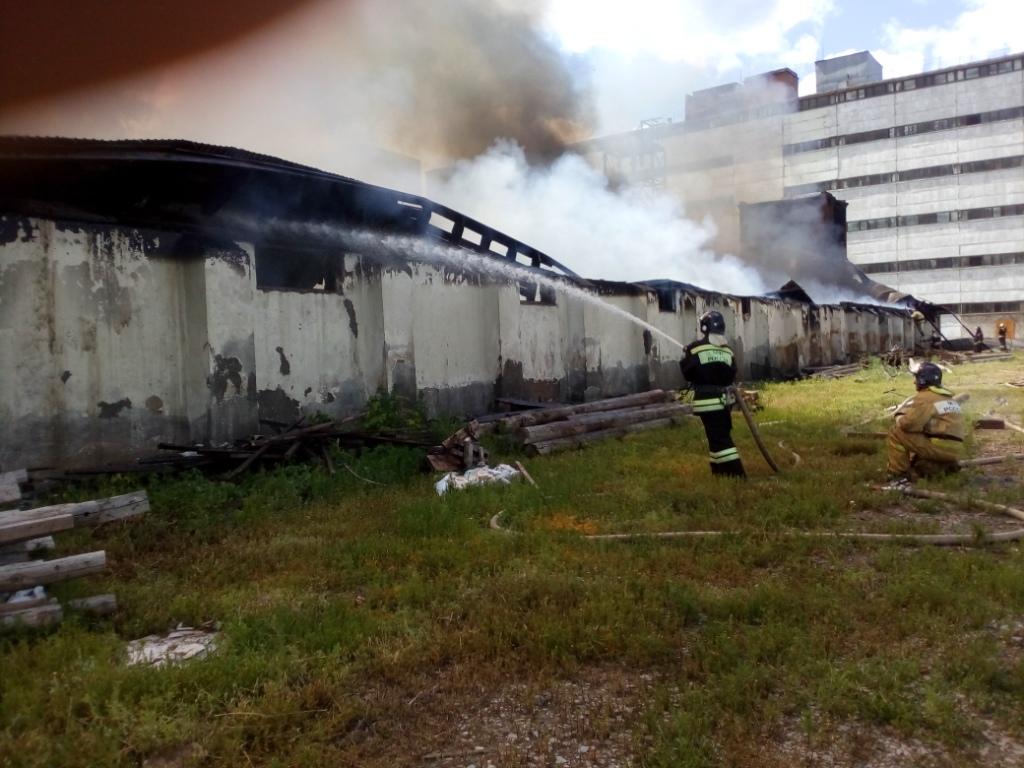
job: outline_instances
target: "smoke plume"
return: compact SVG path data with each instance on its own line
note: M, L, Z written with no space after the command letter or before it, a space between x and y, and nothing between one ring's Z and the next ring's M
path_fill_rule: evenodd
M675 196L650 190L609 188L606 178L567 148L591 132L593 111L583 64L558 49L543 28L545 0L337 0L322 4L232 48L23 111L0 114L0 132L108 138L179 138L246 148L407 191L423 192L423 168L446 168L445 181L426 193L539 249L586 277L623 280L674 279L725 292L754 294L775 288L790 278L829 281L829 263L809 274L802 264L715 255L710 245L717 232L710 218L691 222ZM694 159L764 154L746 133L720 146L693 147ZM721 196L711 175L707 189L686 191L710 200ZM720 249L739 254L738 244L716 244Z
M475 160L459 162L449 179L429 192L433 198L503 231L543 251L585 277L615 280L673 279L724 292L754 294L768 289L759 273L731 256L717 257L706 247L715 230L709 220L701 224L686 219L677 199L667 194L636 188L610 189L604 176L575 154L565 154L548 166L530 166L521 148L509 142L500 142Z
M0 132L71 135L96 138L182 138L252 149L327 168L343 174L370 176L377 184L395 181L374 162L366 163L366 153L408 156L428 165L441 165L484 152L496 138L513 139L536 161L552 160L570 143L590 134L592 113L582 71L574 71L540 27L538 5L495 0L358 0L322 4L236 47L19 112L0 115Z

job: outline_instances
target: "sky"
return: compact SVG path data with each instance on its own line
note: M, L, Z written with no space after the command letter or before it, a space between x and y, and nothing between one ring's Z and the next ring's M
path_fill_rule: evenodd
M658 117L682 118L685 93L782 67L792 68L801 77L800 94L814 93L814 61L865 49L872 52L889 78L1024 50L1024 3L1019 0L792 0L632 0L628 3L595 0L550 0L543 21L562 49L579 59L579 66L589 73L594 86L600 134L635 128L642 119Z
M103 138L185 138L244 147L366 179L368 174L344 145L375 146L418 158L425 169L447 166L453 157L431 156L424 146L383 140L381 113L407 111L414 117L391 134L417 139L420 111L455 93L455 109L462 93L471 94L485 111L473 118L457 116L440 130L477 125L516 100L522 118L535 107L523 98L523 72L513 91L501 82L520 52L538 48L507 15L518 14L540 30L544 48L562 56L588 102L583 138L631 130L648 118L683 118L686 93L783 67L797 71L802 93L814 93L814 61L867 48L882 63L885 77L896 77L1024 49L1024 0L629 0L324 0L307 5L292 18L235 45L178 64L10 114L0 114L0 133L41 133ZM342 10L360 6L375 23L354 28ZM360 49L373 66L353 66ZM503 42L520 34L524 48ZM489 26L478 17L505 15ZM460 34L473 41L459 52ZM481 153L497 134L472 151Z

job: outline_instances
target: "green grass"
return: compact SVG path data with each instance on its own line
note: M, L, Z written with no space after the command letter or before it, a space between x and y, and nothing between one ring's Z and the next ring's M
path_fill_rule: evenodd
M629 676L655 674L659 688L627 727L634 732L637 766L772 765L773 746L791 726L820 741L841 724L921 740L960 765L971 765L986 722L1024 740L1024 665L991 626L1024 615L1024 555L1016 544L989 549L912 548L786 537L788 530L931 530L930 524L857 523L850 512L886 508L893 500L866 487L885 476L882 441L844 440L838 432L910 394L910 377L889 379L879 368L839 381L765 385L764 435L785 472L771 476L737 415L734 434L752 479L746 483L710 478L701 428L693 424L526 462L540 489L522 485L476 489L438 499L413 452L381 449L336 460L384 486L370 486L343 470L333 477L303 464L222 484L195 474L148 482L153 511L138 522L59 537L61 553L106 548L111 573L59 586L61 597L115 591L121 608L113 620L70 619L57 630L0 637L0 765L133 766L185 744L198 744L201 765L419 765L421 755L447 746L441 724L478 707L481 693L527 679L537 686L604 667ZM124 640L210 619L222 627L222 648L208 659L167 670L128 668L123 659ZM962 365L946 378L953 389L970 391L972 414L993 408L1024 422L1024 393L1001 386L1020 366ZM736 534L713 540L584 541L581 532L723 529ZM933 487L1020 503L1021 485L982 487L976 474L935 481ZM67 492L69 499L133 490L140 479L121 477ZM498 512L516 536L489 531L487 521ZM929 502L916 508L941 518L942 507ZM778 440L803 456L796 468Z

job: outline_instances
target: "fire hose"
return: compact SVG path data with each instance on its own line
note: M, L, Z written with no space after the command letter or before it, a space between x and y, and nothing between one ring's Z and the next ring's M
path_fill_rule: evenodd
M742 392L737 386L727 388L738 404L753 438L761 453L772 470L776 473L780 473L781 470L770 454L760 434L752 413L743 397Z
M1024 540L1024 527L1006 531L983 531L978 533L918 534L892 534L849 531L845 532L817 531L779 531L780 536L792 536L810 539L833 539L875 542L887 542L910 545L955 546L976 546ZM742 535L742 531L699 531L667 531L646 533L594 534L580 536L587 540L691 539L711 538ZM1013 507L973 498L969 503L991 511L1006 515L1020 521L1024 521L1024 511ZM900 493L909 496L950 502L958 500L950 494L909 487L898 489ZM519 533L501 525L502 510L490 518L489 527L493 530L511 535ZM880 487L872 486L873 490L887 490Z

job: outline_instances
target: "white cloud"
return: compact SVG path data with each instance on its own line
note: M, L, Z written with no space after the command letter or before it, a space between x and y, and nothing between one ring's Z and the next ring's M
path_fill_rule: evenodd
M775 0L768 2L749 0L635 0L629 3L582 0L550 0L545 21L565 49L577 54L602 49L626 56L652 55L660 59L718 72L741 68L745 61L759 57L785 58L796 46L807 47L803 37L795 44L789 40L794 30L804 24L820 25L833 6L832 0Z
M916 73L924 70L951 66L1024 49L1024 4L1017 0L967 0L964 11L949 25L942 27L934 26L919 28L905 26L893 20L885 26L882 47L872 52L883 66L885 77L897 77Z

